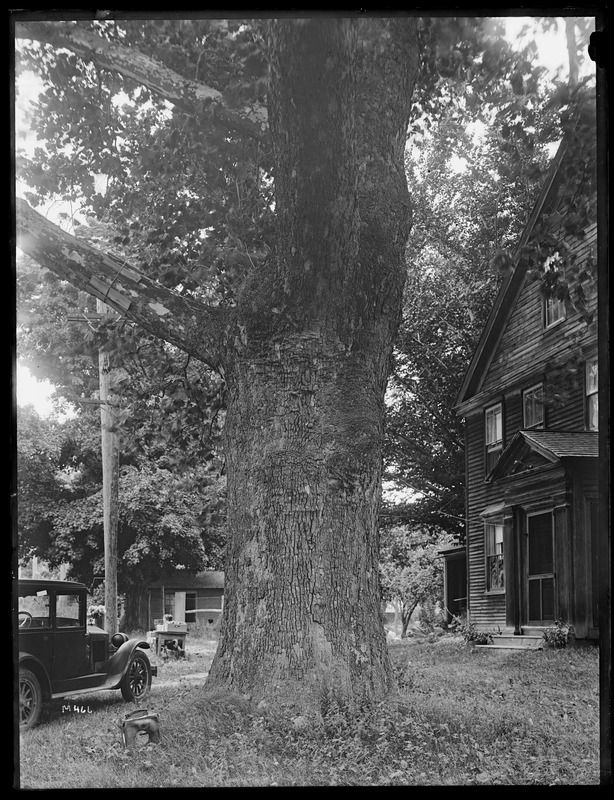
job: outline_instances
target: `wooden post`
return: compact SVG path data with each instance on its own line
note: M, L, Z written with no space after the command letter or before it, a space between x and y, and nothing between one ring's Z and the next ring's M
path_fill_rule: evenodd
M115 430L113 408L109 405L110 391L110 367L109 354L100 348L99 353L99 387L101 418L101 432L103 487L102 493L103 499L104 548L105 568L105 630L111 635L117 632L117 561L119 474L119 438ZM97 311L102 315L109 312L108 307L101 301L97 299Z

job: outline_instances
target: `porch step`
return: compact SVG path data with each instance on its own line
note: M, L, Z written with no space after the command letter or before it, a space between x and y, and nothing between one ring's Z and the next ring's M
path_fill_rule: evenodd
M476 648L487 649L512 649L539 650L543 649L543 640L541 635L533 634L516 635L510 634L502 634L493 636L493 642L489 644L476 645Z

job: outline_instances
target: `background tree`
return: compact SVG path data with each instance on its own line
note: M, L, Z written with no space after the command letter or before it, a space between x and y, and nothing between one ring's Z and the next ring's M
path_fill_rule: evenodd
M97 414L83 415L60 422L41 419L32 408L19 409L18 429L19 519L19 551L22 562L36 555L54 568L69 563L71 577L92 586L104 571L101 467ZM224 538L224 502L225 480L213 477L204 469L197 474L178 475L156 463L142 461L122 466L119 498L118 585L125 602L126 626L136 628L140 623L140 607L149 583L156 580L167 570L180 565L190 572L221 567Z
M400 614L401 622L401 638L406 636L411 616L420 604L443 602L443 559L438 556L439 549L450 542L450 535L441 535L435 538L430 531L412 530L404 526L394 526L385 528L382 534L380 568L383 598L394 605Z

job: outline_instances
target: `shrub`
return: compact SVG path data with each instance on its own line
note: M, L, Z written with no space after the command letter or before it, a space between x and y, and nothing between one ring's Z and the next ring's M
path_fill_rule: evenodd
M558 618L553 625L546 628L542 633L542 637L546 643L551 645L557 649L565 648L575 636L575 631L573 625Z
M428 598L420 607L418 617L419 625L423 632L428 633L433 632L434 628L442 624L441 611L434 602Z
M459 631L463 637L464 641L468 643L481 645L486 644L491 644L493 641L493 632L486 630L479 630L474 623L470 623L465 620L460 626Z

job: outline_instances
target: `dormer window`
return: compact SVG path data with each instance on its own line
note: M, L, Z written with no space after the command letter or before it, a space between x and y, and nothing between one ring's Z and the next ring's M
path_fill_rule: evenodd
M543 387L541 383L531 387L523 392L523 426L525 429L534 428L544 428L544 414Z
M487 475L495 465L503 449L503 430L502 403L490 407L485 410L485 469Z

